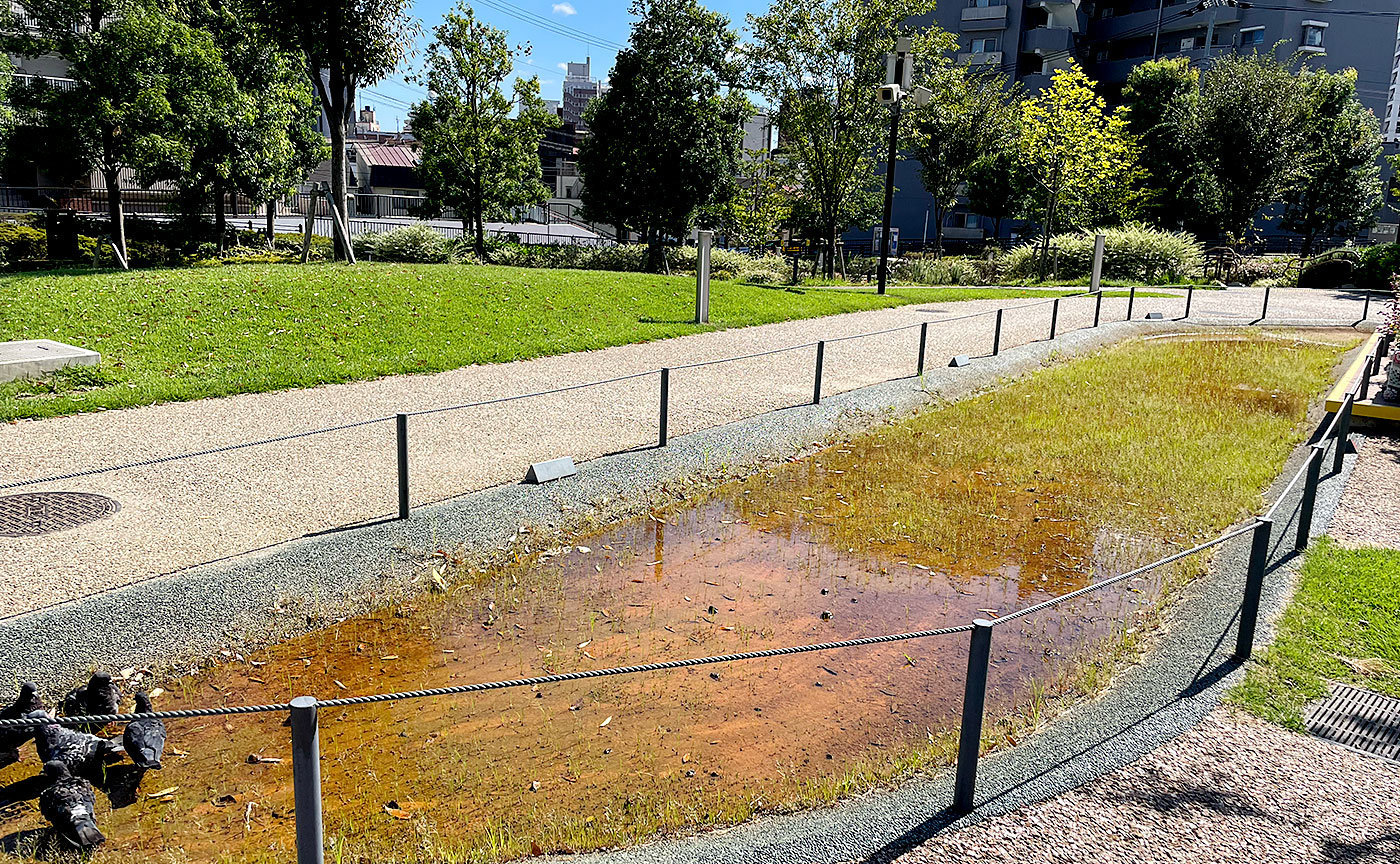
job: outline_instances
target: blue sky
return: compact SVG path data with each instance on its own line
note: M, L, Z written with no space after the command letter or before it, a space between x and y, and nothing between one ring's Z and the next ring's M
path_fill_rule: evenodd
M594 78L606 78L619 45L625 44L632 25L628 0L469 0L478 17L507 32L513 44L528 41L533 51L515 70L520 77L539 76L544 99L560 99L563 62L580 62L591 56ZM361 91L360 104L374 106L381 128L397 130L408 113L408 104L423 97L423 90L404 81L408 70L401 69L396 75ZM415 66L422 63L422 50L431 39L431 29L441 22L444 12L456 5L456 0L415 0L413 12L422 21L424 32L417 57L410 61ZM746 12L762 13L767 7L767 0L711 0L704 5L729 16L734 27L742 28Z

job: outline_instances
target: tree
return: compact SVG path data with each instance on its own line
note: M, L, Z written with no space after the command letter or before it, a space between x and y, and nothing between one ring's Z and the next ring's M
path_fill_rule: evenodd
M1285 209L1280 227L1303 236L1302 256L1309 256L1319 236L1354 236L1374 223L1382 192L1380 156L1383 148L1377 119L1356 97L1357 70L1347 69L1333 74L1323 70L1306 70L1300 83L1305 96L1306 112L1301 135L1302 170L1295 183L1284 194Z
M1218 223L1221 205L1218 184L1199 154L1199 74L1185 57L1145 62L1135 67L1129 75L1123 93L1129 130L1141 148L1139 163L1143 170L1142 218L1163 229L1208 232Z
M1137 166L1136 146L1128 134L1123 109L1108 114L1103 99L1095 94L1092 83L1076 63L1067 68L1054 71L1051 86L1039 96L1023 101L1019 155L1035 181L1035 191L1045 214L1042 262L1048 258L1049 240L1058 224L1083 225L1113 224L1131 216L1135 207L1133 188L1141 170Z
M439 213L448 206L458 211L466 231L474 235L477 255L485 256L485 220L505 218L512 209L547 201L550 192L543 184L538 148L546 129L558 123L539 96L539 79L516 79L511 99L500 90L513 67L516 56L528 56L529 46L510 48L506 33L476 19L470 6L460 2L434 31L435 41L429 46L426 76L429 98L414 105L409 120L421 144L419 174L425 185L429 207Z
M1198 152L1220 192L1219 229L1237 239L1246 236L1261 208L1280 200L1284 191L1297 185L1301 175L1300 145L1306 104L1297 78L1273 54L1225 55L1214 57L1211 68L1202 75L1199 109Z
M1016 140L1020 94L1019 84L1008 92L1006 78L998 73L975 72L961 66L944 66L925 81L935 95L926 106L914 110L909 136L916 156L922 166L921 179L932 200L931 208L934 223L935 255L942 256L944 225L948 212L956 203L957 196L979 161L1008 148Z
M299 53L329 124L332 204L346 226L349 218L346 152L347 131L353 118L358 88L374 84L395 70L405 58L420 28L407 12L412 0L324 0L318 3L301 0L246 0L255 20L261 22L282 48ZM338 252L348 258L349 250L337 239Z
M732 245L754 249L763 249L776 240L780 228L789 218L791 204L786 166L777 155L763 149L745 151L736 194L720 208L716 222Z
M748 55L756 86L778 110L775 118L798 178L797 200L799 212L810 214L828 247L827 274L832 273L837 235L853 224L869 224L878 212L880 180L875 171L877 154L889 131L890 115L875 99L877 88L885 82L885 59L906 21L932 12L933 0L775 0L766 15L747 17L754 39ZM946 34L931 27L916 36L913 55L931 58L956 46Z
M969 171L966 184L969 209L994 221L992 238L1000 238L1003 220L1016 217L1022 213L1027 203L1027 188L1033 181L1023 170L1018 153L1009 146L978 160Z
M659 270L663 263L663 238L688 233L700 208L719 206L733 194L742 141L742 122L754 109L738 88L737 37L725 16L705 10L694 0L633 0L631 11L637 18L627 48L618 53L610 78L610 89L590 104L585 118L591 133L579 149L578 168L583 178L582 201L584 218L616 225L620 238L628 227L640 230L649 244L648 269Z
M113 241L124 257L126 250L122 187L125 172L134 172L138 182L147 186L170 163L189 164L191 131L227 102L233 85L211 36L169 16L164 8L132 0L20 0L32 26L7 38L10 50L26 56L59 55L69 62L72 88L60 89L42 85L25 87L17 100L55 142L55 153L64 155L70 173L100 171L106 186Z

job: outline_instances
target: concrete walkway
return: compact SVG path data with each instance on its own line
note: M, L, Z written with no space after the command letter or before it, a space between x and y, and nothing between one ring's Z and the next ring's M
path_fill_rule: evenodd
M991 349L994 316L961 317L1006 306L1002 348L1048 338L1052 305L1044 301L997 301L927 304L717 332L535 360L309 389L145 407L0 426L1 483L67 473L411 411L518 394L930 321L928 365L937 368L955 354L986 355ZM1 492L66 490L101 493L120 501L121 511L95 523L35 538L0 538L0 616L9 616L347 525L382 519L396 511L397 494L392 421L282 443ZM580 460L656 443L659 375L653 374L613 384L413 418L408 432L414 506L521 479L529 462L568 454ZM674 371L671 377L670 434L676 436L811 400L815 350L806 347L749 360ZM823 393L832 394L914 374L919 332L916 328L826 345ZM1362 301L1356 293L1273 290L1267 323L1352 324L1361 317ZM1253 289L1195 292L1192 322L1245 325L1259 319L1265 292ZM1093 324L1092 298L1062 300L1057 325L1061 333ZM1134 318L1156 311L1174 319L1184 312L1184 297L1137 299ZM1104 299L1103 321L1124 319L1127 299Z

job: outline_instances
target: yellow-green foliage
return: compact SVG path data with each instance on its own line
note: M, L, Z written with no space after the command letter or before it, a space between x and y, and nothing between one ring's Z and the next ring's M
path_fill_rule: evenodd
M1104 233L1106 237L1103 275L1105 279L1138 281L1161 284L1183 281L1200 275L1203 258L1203 247L1190 233L1164 231L1137 224L1131 224L1124 227L1070 232L1054 236L1050 241L1058 250L1058 276L1063 279L1085 278L1091 275L1095 233ZM1004 259L1007 277L1020 280L1034 279L1038 275L1040 244L1029 243L1009 250Z

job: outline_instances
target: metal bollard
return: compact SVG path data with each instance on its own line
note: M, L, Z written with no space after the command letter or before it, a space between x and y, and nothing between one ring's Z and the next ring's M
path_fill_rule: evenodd
M816 348L816 355L814 385L812 405L820 404L821 398L822 380L824 361L824 340L818 342Z
M1298 530L1295 542L1295 551L1302 551L1306 549L1310 538L1322 460L1326 447L1320 443L1311 446L1306 472L1305 484L1299 508Z
M924 372L928 329L928 321L921 324L918 354L917 375L921 377Z
M408 413L397 413L396 418L396 439L398 482L398 505L399 509L398 518L402 520L410 519L409 484L408 444Z
M1185 309L1182 317L1184 321L1190 317L1192 303L1194 291L1194 285L1190 285L1187 292Z
M970 812L974 808L976 779L980 749L993 622L977 618L974 623L970 642L956 771L953 810L962 813Z
M1133 313L1135 302L1135 286L1130 286L1129 291L1129 300L1126 319L1127 321L1131 321L1133 317Z
M310 696L299 696L291 701L292 756L297 856L297 864L323 864L324 856L317 700Z
M1095 306L1093 327L1095 328L1099 327L1100 323L1101 311L1103 296L1102 290L1096 291L1096 302Z
M1360 320L1365 321L1369 319L1369 310L1371 303L1373 289L1367 288L1365 295L1363 309L1364 310Z
M1266 286L1264 294L1263 303L1259 320L1262 321L1267 318L1269 304L1271 293L1271 286Z
M998 356L1000 351L1002 327L1004 310L999 308L996 313L992 356Z
M1354 394L1348 393L1344 398L1340 409L1341 415L1338 421L1335 444L1335 449L1332 473L1340 473L1343 468L1346 448L1349 444L1349 434Z
M1261 517L1255 525L1249 561L1244 596L1242 602L1235 654L1235 659L1242 662L1251 656L1267 562L1273 520Z
M658 447L667 447L668 431L669 385L670 368L662 368L660 380L659 423Z
M1052 342L1056 336L1058 318L1060 302L1060 298L1056 297L1052 303L1052 315L1050 325L1050 331L1049 338Z

